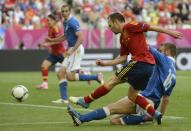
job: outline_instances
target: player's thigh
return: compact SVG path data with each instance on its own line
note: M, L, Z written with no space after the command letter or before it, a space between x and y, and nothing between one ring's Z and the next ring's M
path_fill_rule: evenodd
M46 62L50 62L52 66L53 65L54 65L58 62L62 62L64 58L62 55L58 55L57 57L57 55L49 54L47 58L46 57Z
M106 88L110 90L117 85L121 83L122 83L124 82L119 79L118 78L114 73L109 79L110 80L106 80L108 81L104 83L106 84L104 84Z
M70 72L75 71L81 69L81 63L84 53L84 49L82 45L80 45L76 51L72 54L69 56L69 61L68 70L72 71Z
M113 115L110 119L110 123L113 125L122 125L120 117L121 118L125 115L121 115L117 114L118 115Z
M69 57L65 57L64 60L61 65L67 69L69 64Z
M63 66L61 66L57 73L57 76L59 80L66 78L66 68Z
M128 82L131 86L137 90L144 90L146 87L153 70L154 65L147 63L134 61L130 61L130 62L125 64L121 69L116 72L116 76L120 79Z
M73 71L71 72L66 72L66 76L67 80L71 81L75 81L76 79L76 75L75 77L76 73L77 72Z
M114 103L110 104L107 106L110 111L111 114L130 114L135 113L135 104L131 101L127 98L129 97L125 97L121 99Z
M75 53L74 53L68 57L66 58L68 59L64 60L64 62L63 67L64 65L67 69L67 72L71 72L77 70L79 70L81 67L81 60L80 55L78 55Z

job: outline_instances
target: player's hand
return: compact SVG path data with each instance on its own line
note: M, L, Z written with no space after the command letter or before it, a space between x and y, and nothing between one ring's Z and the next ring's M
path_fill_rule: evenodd
M46 48L50 45L49 44L45 42L44 42L40 44L42 45L42 46Z
M46 37L45 42L51 42L51 38L47 38Z
M70 50L68 50L65 54L66 57L71 55L73 52Z
M96 59L96 64L100 66L105 66L105 65L104 61L103 61L99 59L97 61Z
M183 36L183 34L182 33L177 31L173 31L171 34L171 36L172 36L177 39L181 39Z
M64 57L65 59L67 55L66 56L66 52L65 52L62 54Z

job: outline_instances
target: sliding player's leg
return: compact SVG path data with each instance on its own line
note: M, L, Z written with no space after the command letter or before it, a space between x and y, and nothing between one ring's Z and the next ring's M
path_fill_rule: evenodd
M68 106L68 112L72 118L75 125L78 126L83 123L85 122L89 122L93 120L98 120L103 119L110 115L115 114L130 114L135 113L135 104L128 99L128 97L124 97L126 98L123 98L116 102L108 105L102 108L100 108L85 114L81 114L76 111L75 109L70 106Z

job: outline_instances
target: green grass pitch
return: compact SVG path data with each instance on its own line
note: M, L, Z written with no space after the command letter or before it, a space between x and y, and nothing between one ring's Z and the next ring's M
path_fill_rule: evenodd
M191 71L177 71L177 83L171 97L169 106L164 118L160 126L150 123L144 125L128 126L113 126L109 124L109 118L99 121L94 121L87 123L82 124L80 127L74 127L71 119L66 111L66 106L63 104L60 105L51 103L51 100L55 100L59 98L59 94L58 81L54 72L49 73L49 90L38 90L34 88L35 85L40 83L41 79L40 72L0 72L0 131L120 131L160 131L190 131L191 129ZM115 101L122 97L127 95L129 84L123 84L116 87L106 96L105 96L91 104L90 109L98 108ZM98 86L99 86L96 82L92 82L90 86L85 82L69 82L68 92L70 96L80 96L89 94L93 90ZM14 86L19 84L23 85L27 87L29 91L29 98L24 102L20 103L15 101L11 96L10 91ZM80 106L73 105L79 112L84 113L88 111L78 107ZM106 72L104 74L104 79L107 80L111 74Z

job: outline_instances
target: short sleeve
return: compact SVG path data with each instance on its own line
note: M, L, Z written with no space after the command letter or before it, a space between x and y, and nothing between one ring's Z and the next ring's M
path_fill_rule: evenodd
M163 95L167 96L170 96L172 92L174 87L175 87L176 81L172 83L172 84L169 88L165 89L165 94Z
M60 36L61 32L61 30L57 27L55 27L54 30L55 37Z
M70 28L75 32L81 31L80 30L80 26L78 21L76 20L70 23Z
M125 47L122 43L121 45L120 52L120 56L126 55L130 54L129 53L127 49L127 47Z
M164 60L165 62L165 58L166 56L155 49L156 48L151 47L149 48L151 52L154 57L156 62L158 63L156 64L161 64Z

